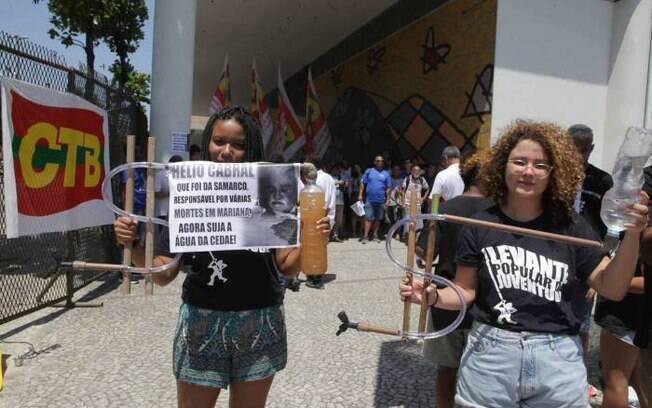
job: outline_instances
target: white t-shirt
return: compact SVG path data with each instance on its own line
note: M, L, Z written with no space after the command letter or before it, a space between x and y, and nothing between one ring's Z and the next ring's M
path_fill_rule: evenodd
M317 178L316 183L322 190L325 194L325 203L328 210L328 216L330 220L331 229L333 227L335 222L336 204L336 191L335 182L333 178L327 173L321 170L318 170ZM299 195L304 186L304 185L300 179L298 182L298 189Z
M155 173L155 189L156 193L155 198L155 217L167 216L169 211L169 187L168 174L167 170L157 170Z
M438 194L445 200L449 200L464 193L464 183L461 177L459 167L459 163L454 163L439 173L437 175L433 183L433 186L429 197L431 200L434 194Z

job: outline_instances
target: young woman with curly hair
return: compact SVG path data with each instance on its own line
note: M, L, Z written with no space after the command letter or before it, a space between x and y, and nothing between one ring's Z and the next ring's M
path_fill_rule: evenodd
M647 223L647 195L641 193L641 203L628 208L635 222L627 225L625 236L618 251L611 260L600 250L469 226L463 227L456 254L457 271L454 282L464 295L475 321L461 360L455 402L462 407L586 407L588 403L586 373L578 333L582 317L577 313L589 285L604 297L619 300L627 292L639 249L639 235ZM479 182L487 196L497 204L474 215L477 219L590 239L598 238L582 218L574 216L572 205L574 195L582 180L581 160L565 130L553 124L516 120L488 153L479 173ZM428 286L426 299L421 298L422 282L415 280L413 285L400 285L400 295L418 304L424 301L438 308L460 310L459 300L451 288L437 289L434 285Z

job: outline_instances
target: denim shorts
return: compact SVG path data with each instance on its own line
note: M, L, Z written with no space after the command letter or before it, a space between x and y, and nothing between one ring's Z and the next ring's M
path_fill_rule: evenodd
M277 306L245 311L225 311L201 309L184 302L180 309L173 351L173 371L177 380L187 383L219 388L227 388L229 384L234 383L254 381L270 377L285 367L287 362L287 343L283 307Z
M582 355L582 348L578 336L524 332L512 332L475 322L470 334L460 364L455 401L460 407L487 408L535 407L540 408L584 408L588 407L587 374Z
M365 218L370 221L375 220L384 221L384 214L385 210L384 203L372 203L367 201L364 208L365 212Z

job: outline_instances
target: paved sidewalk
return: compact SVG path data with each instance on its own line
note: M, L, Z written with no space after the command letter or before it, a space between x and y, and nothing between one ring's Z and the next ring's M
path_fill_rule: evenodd
M119 295L115 276L104 281L95 283L76 296L76 300L87 300L104 305L96 308L81 307L70 310L50 308L1 326L0 335L5 341L28 342L44 352L16 367L14 357L29 350L26 344L5 344L5 353L9 355L4 391L0 393L0 407L46 407L50 408L101 407L176 407L176 392L171 367L172 338L180 299L181 277L166 288L156 288L153 297L142 296L142 284L134 285L132 295ZM392 327L400 327L402 308L396 291L400 275L390 263L382 243L361 244L355 240L329 245L329 281L323 291L302 286L299 293L287 291L286 307L289 347L289 366L276 377L267 404L272 407L432 407L435 368L420 357L421 346L412 342L404 343L393 337L349 331L338 337L334 335L339 324L336 314L345 309L352 320L362 320ZM218 403L219 407L227 407L228 396L224 393ZM396 248L405 252L404 246L396 242ZM413 307L413 315L418 314L418 308Z

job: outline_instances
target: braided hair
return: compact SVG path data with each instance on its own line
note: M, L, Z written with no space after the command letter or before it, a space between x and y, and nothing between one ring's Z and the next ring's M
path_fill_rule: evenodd
M202 141L201 159L210 161L209 146L212 136L214 125L218 121L234 120L241 125L245 132L245 151L244 162L255 162L262 161L264 157L262 138L257 120L251 114L247 109L241 106L232 106L223 109L211 115L207 123L203 132Z

